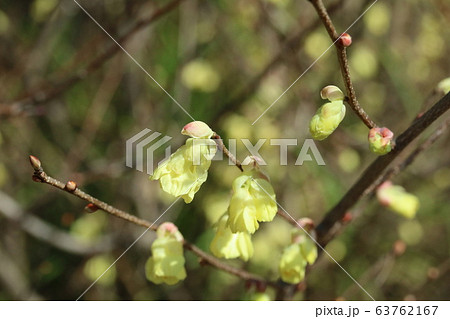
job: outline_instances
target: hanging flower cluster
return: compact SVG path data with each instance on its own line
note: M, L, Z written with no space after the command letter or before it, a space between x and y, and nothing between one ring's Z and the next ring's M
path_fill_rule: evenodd
M307 264L313 264L317 258L318 254L316 245L313 240L300 229L293 229L291 244L285 248L279 264L279 268L282 281L292 284L299 284L304 278Z
M329 85L322 89L320 94L323 99L327 99L330 101L321 106L311 120L309 127L312 137L317 140L322 140L328 137L338 126L343 119L346 111L344 103L344 94L337 86Z
M259 227L259 222L271 222L277 213L277 207L274 190L267 178L257 168L243 173L233 181L232 188L233 192L228 210L229 216L228 225L233 232L246 232L253 234Z
M173 285L186 278L186 272L184 267L185 261L183 254L183 237L176 226L173 223L167 222L159 226L156 233L157 239L153 242L151 247L152 255L146 262L146 276L148 280L156 284L164 283L169 285Z
M253 247L251 241L251 236L259 227L259 222L271 222L277 213L277 207L274 190L267 178L259 169L256 163L254 168L247 172L244 172L233 181L232 188L233 192L227 213L220 218L215 236L209 248L215 256L228 259L239 257L244 260L248 260L253 255Z
M395 212L407 218L414 218L417 211L419 207L419 202L418 198L414 195L407 193L403 187L397 185L393 185L390 181L386 181L378 187L376 194L379 201L382 205L386 206Z
M214 133L207 124L200 121L195 121L186 125L180 133L192 137L187 139L186 143L170 156L170 158L157 167L150 179L153 180L159 180L161 188L166 192L174 196L183 198L186 203L190 203L193 199L195 194L206 180L211 161L217 150L217 146L211 139Z

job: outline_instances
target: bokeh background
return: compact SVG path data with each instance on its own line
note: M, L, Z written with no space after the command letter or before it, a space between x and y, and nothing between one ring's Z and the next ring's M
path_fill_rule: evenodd
M146 127L170 136L173 150L185 142L180 130L190 119L122 50L103 62L95 72L80 73L91 61L116 44L71 0L0 1L0 300L75 300L144 230L103 213L87 214L82 211L86 203L68 194L32 181L28 155L39 156L47 173L63 181L72 180L94 196L145 219L155 220L172 202L147 175L125 166L125 141ZM252 127L251 123L332 44L308 1L280 0L187 0L129 38L124 47L195 118L206 122L224 138L247 138L255 144L261 138L296 138L300 145L289 148L288 166L279 165L279 149L266 142L261 150L279 202L294 218L311 217L317 224L376 157L369 152L366 139L368 130L350 110L338 130L326 140L316 143L327 165L319 167L314 161L294 166L303 140L309 137L308 122L322 102L319 89L331 83L344 88L333 47ZM419 197L421 204L417 217L409 221L380 206L374 198L364 198L351 212L357 217L327 247L328 252L378 300L448 300L450 296L450 147L448 133L393 181ZM435 85L450 75L450 2L442 0L379 1L349 31L354 41L348 52L356 92L361 104L378 124L389 127L398 136L416 116L440 97ZM252 297L242 280L212 268L200 266L196 256L186 251L188 278L175 286L155 285L145 279L144 268L155 235L148 233L82 298L88 300L246 300ZM213 162L208 179L189 206L179 201L160 221L174 221L186 238L207 251L213 235L212 225L228 206L231 183L240 171L224 162ZM298 300L364 300L368 298L334 262L324 256L308 272L306 290L293 296ZM116 39L169 1L117 0L78 1ZM278 216L273 222L262 225L253 238L255 255L248 263L229 261L274 281L279 277L277 269L282 250L289 242L290 225ZM344 31L373 1L325 1L339 33ZM83 77L44 103L32 103L21 109L16 102L29 95L38 99L77 73ZM237 157L242 161L248 154L242 143L237 143ZM431 133L431 127L415 144ZM164 158L163 149L156 156Z

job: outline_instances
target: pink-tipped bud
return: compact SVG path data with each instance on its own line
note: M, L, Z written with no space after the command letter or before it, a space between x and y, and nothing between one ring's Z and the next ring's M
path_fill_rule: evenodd
M394 135L392 131L387 128L381 128L375 127L370 130L368 136L369 146L370 150L376 154L380 155L384 155L388 153L392 150L394 142L393 139Z
M345 96L344 95L342 91L336 86L332 85L328 85L321 90L320 95L322 99L327 99L332 102L335 101L343 101Z
M65 189L70 192L76 191L74 190L77 188L77 184L73 181L68 181L65 186Z
M32 155L30 155L29 158L30 163L34 170L37 171L41 170L42 168L40 160L36 157Z
M340 42L344 47L348 47L352 44L352 40L351 36L347 33L343 33L340 37Z
M182 235L174 224L170 222L165 222L158 227L157 232L157 237L160 238L170 236L174 236L179 242L183 241L183 237Z
M90 203L85 206L84 211L87 213L93 213L97 211L98 209L99 208L95 205L91 203Z
M184 136L185 135L195 138L210 138L214 133L209 126L205 123L201 121L194 121L185 125L181 132Z

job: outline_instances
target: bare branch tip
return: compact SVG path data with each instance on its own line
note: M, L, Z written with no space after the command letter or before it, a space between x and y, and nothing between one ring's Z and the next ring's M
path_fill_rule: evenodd
M42 166L40 160L36 157L32 155L29 155L29 160L31 165L35 171L42 171Z

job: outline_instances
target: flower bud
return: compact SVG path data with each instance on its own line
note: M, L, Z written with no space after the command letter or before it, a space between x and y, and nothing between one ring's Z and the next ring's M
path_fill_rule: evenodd
M189 137L196 138L210 138L214 133L209 126L205 123L201 121L194 121L185 125L181 132L184 135L191 136Z
M400 186L394 185L388 180L378 187L376 194L379 201L382 205L386 206L392 210L407 218L413 218L415 215L419 207L419 201L417 197L411 194L406 192L404 188Z
M327 99L332 102L335 101L343 101L345 96L344 95L342 91L336 86L332 85L328 85L321 90L320 95L322 99Z
M32 166L34 170L38 171L42 169L41 163L39 159L36 157L32 155L29 156L30 163Z
M73 181L68 181L65 186L65 189L70 192L76 191L74 190L77 188L77 184Z
M340 37L340 42L344 47L348 47L352 44L352 40L351 36L347 33L343 33Z
M157 232L157 237L160 238L167 236L172 236L177 240L181 242L183 242L183 238L182 234L178 230L177 226L170 222L165 222L158 227Z
M326 103L321 106L313 117L310 122L309 129L311 134L314 139L318 140L322 140L326 138L338 127L340 123L343 120L346 110L342 100L337 100L332 102Z
M450 77L448 77L439 82L437 86L437 90L443 93L444 94L448 94L446 93L450 92Z
M96 212L99 208L95 205L91 203L90 203L85 206L84 211L87 213L92 213Z
M368 136L370 150L376 154L380 155L384 155L388 153L392 150L393 144L393 139L394 133L387 128L380 128L377 127L370 129Z

